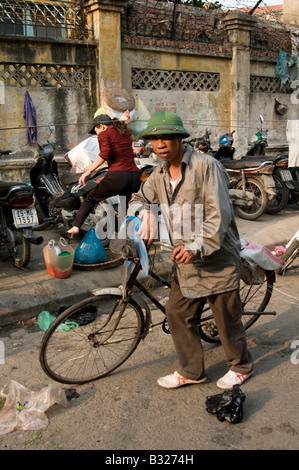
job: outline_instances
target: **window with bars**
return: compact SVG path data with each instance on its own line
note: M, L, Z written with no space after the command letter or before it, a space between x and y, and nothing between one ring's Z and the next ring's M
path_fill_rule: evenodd
M67 1L59 2L50 0L46 3L43 3L26 0L27 1L0 2L0 34L33 37L43 37L61 39L71 38L76 37L80 39L80 36L88 37L90 33L85 24L84 15L84 11L78 1Z
M133 68L132 71L132 89L139 89L156 90L163 89L165 90L206 91L214 92L219 90L220 82L220 73L206 72L182 71L149 69Z
M277 77L254 76L253 76L250 76L250 93L286 93L290 94L294 91L289 84L285 84L281 87L281 80Z

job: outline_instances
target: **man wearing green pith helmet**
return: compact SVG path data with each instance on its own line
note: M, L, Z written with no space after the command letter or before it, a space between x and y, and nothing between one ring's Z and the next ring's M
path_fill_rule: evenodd
M206 375L203 350L196 321L198 308L203 298L207 298L214 316L229 370L217 383L218 388L228 389L241 384L253 373L253 362L247 347L244 327L241 321L242 307L239 293L240 271L240 240L228 191L229 183L228 176L223 166L211 156L193 151L183 144L183 139L190 135L184 126L181 118L174 112L164 110L153 114L149 120L147 127L140 137L150 138L154 152L163 161L143 184L139 192L133 195L127 215L136 215L143 220L138 234L150 245L157 233L157 204L169 228L169 234L173 247L172 258L175 262L171 289L166 309L166 314L178 361L177 372L158 378L158 385L170 389L190 384L198 384L206 381Z

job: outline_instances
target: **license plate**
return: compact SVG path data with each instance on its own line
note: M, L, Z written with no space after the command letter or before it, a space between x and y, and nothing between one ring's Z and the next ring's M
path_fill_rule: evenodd
M267 188L275 188L275 182L272 176L273 175L262 175L262 179L263 185Z
M12 211L15 227L20 228L38 225L38 218L36 209L33 205L29 207L20 209L13 209Z
M292 175L290 171L288 170L280 170L280 175L282 180L285 181L292 181Z

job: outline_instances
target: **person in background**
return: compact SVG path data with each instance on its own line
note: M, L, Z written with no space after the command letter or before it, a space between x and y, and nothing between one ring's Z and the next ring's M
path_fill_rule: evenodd
M71 228L62 235L65 237L71 239L79 237L80 228L89 214L90 214L98 203L108 198L117 195L126 196L127 204L133 193L138 191L140 186L140 172L134 161L134 155L132 147L132 142L130 133L124 121L128 119L129 111L125 111L120 120L112 119L106 114L102 114L95 117L92 128L88 134L97 134L100 148L100 154L88 169L83 173L79 179L79 184L84 185L91 175L105 160L108 165L108 172L98 185L88 193L77 214Z

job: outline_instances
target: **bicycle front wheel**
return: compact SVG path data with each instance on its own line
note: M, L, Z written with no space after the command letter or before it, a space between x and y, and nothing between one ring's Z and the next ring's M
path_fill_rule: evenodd
M261 284L255 285L249 285L241 281L240 288L240 293L243 309L242 322L246 330L254 324L261 315L257 312L263 312L269 303L272 293L275 276L274 272L270 271L265 271L264 276L264 280ZM211 343L220 343L217 326L212 314L211 310L208 306L203 309L199 326L200 335L204 341Z
M102 293L71 306L58 316L46 332L42 341L40 353L40 362L45 373L56 381L69 384L82 384L100 379L115 370L129 358L138 345L143 335L145 326L143 310L132 298L122 302L122 296L117 294L106 294Z

